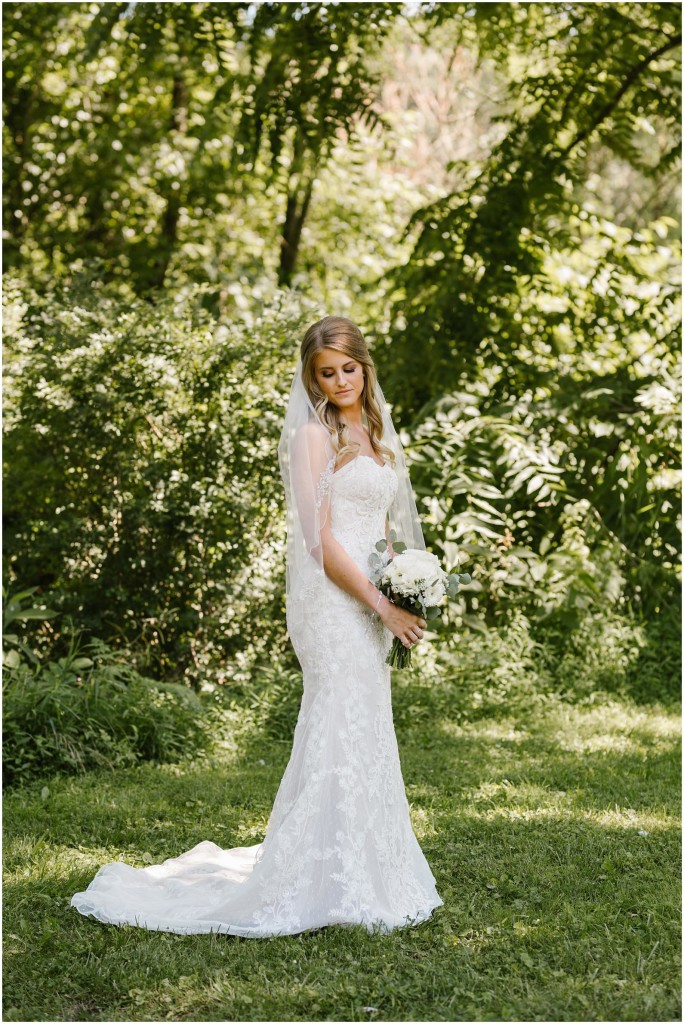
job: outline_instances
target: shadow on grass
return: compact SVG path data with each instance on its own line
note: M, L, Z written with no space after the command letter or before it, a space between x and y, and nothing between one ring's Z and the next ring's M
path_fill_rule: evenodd
M260 731L245 735L239 749L204 763L140 766L113 774L105 771L49 781L46 800L37 786L5 795L7 1001L31 1017L6 1012L5 1019L204 1019L369 1020L363 1006L372 1006L374 1020L545 1019L671 1019L676 998L678 872L680 833L674 817L679 805L678 721L672 714L613 703L602 707L542 706L511 716L464 722L436 719L398 731L401 760L415 830L446 904L418 928L377 938L360 928L329 928L292 937L255 940L224 936L184 936L106 925L84 918L68 905L71 895L85 887L100 864L117 859L139 866L176 855L207 838L226 848L260 842L291 747L291 737L277 740Z

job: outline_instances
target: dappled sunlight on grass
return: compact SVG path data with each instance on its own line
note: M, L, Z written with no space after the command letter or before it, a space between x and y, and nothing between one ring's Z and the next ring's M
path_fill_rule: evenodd
M411 818L412 826L418 840L434 837L437 835L436 817L435 813L423 807L411 807Z
M465 735L475 732L481 737L488 740L508 740L513 741L525 739L529 734L528 730L517 727L509 720L480 720L473 724L467 723L462 724L446 721L442 722L440 727L449 734L454 736Z
M479 819L490 822L501 820L514 820L530 821L543 820L559 823L567 823L582 821L612 829L622 826L639 834L639 830L648 830L648 833L679 826L681 819L665 815L640 814L632 809L607 811L603 812L586 810L569 806L562 810L552 803L532 808L522 806L525 798L521 792L521 806L490 808L482 811L469 808L462 810L462 818Z
M252 941L234 937L182 936L111 927L83 919L69 904L71 894L85 887L101 864L118 859L137 867L175 856L206 838L225 848L260 843L291 748L291 737L276 738L246 726L232 746L217 750L209 759L58 778L6 795L5 816L11 823L5 841L7 899L5 908L8 964L50 1019L234 1019L278 1019L286 998L290 1019L339 1019L342 1004L348 1019L363 1019L362 1006L380 1007L374 1019L396 1020L399 1005L413 1006L417 994L434 1019L458 1019L459 1007L486 991L500 991L502 977L519 1005L575 1007L574 1019L582 1019L582 998L598 1020L603 1006L642 1006L645 997L671 1005L676 941L678 829L678 718L668 710L617 704L566 706L554 701L502 716L455 723L442 715L398 729L399 748L413 828L435 875L444 906L418 928L372 940L363 929L324 929L297 937ZM47 978L35 976L29 955L36 947L65 981L59 998Z
M657 760L679 753L681 741L681 719L677 714L660 709L652 714L642 708L612 703L602 706L565 706L529 716L526 729L517 728L508 718L495 722L479 720L469 723L455 723L443 720L438 723L439 735L453 742L451 772L459 779L464 796L479 800L487 799L495 791L507 801L547 802L551 800L585 804L605 789L608 781L614 799L636 785L634 776L642 776L638 787L648 790ZM670 803L676 800L679 790L676 784L667 794ZM524 782L528 785L515 796L515 788Z
M48 877L53 878L65 877L72 874L76 863L90 864L91 859L109 855L109 848L103 846L75 847L66 843L51 842L47 843L41 839L34 841L27 834L8 837L4 842L4 853L5 878L22 877L30 877L35 881Z
M562 790L526 781L515 783L504 777L500 782L487 781L462 791L461 814L465 817L493 820L497 817L526 820L541 819L565 820L569 821L581 819L613 827L623 824L627 827L638 824L639 828L654 827L670 827L680 821L680 817L664 812L656 813L651 809L640 810L615 805L608 810L584 807L586 796L584 789Z
M525 728L521 728L519 722L505 717L494 720L487 719L460 723L444 719L437 724L440 731L455 738L475 735L487 740L506 741L520 741L533 736L543 736L563 749L577 751L588 749L609 749L611 740L618 745L635 732L658 739L675 741L681 734L681 718L679 713L669 713L662 710L645 710L640 706L613 701L594 705L556 704L547 709L537 709L530 715Z
M543 787L529 783L515 784L506 779L501 782L483 782L477 787L464 791L464 804L468 805L472 802L481 805L487 805L512 804L535 809L542 803L557 805L566 801L567 794L563 791L551 791ZM466 806L467 813L474 813Z
M613 750L617 752L636 752L643 753L671 748L681 736L681 718L674 714L645 712L643 708L622 703L611 702L603 705L593 706L567 707L561 711L557 710L543 723L549 727L548 736L564 750L580 752L584 751Z
M405 782L406 793L410 802L418 802L421 804L430 804L436 800L441 799L442 795L441 789L436 785L423 782L417 783Z

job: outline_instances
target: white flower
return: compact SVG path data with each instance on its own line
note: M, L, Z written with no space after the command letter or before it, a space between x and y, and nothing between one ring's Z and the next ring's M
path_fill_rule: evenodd
M393 591L402 596L421 596L427 606L435 606L445 595L445 585L448 575L442 568L436 555L420 549L409 549L396 555L392 561L383 569L381 579L390 584Z
M434 606L438 605L445 595L445 589L441 582L441 581L424 591L424 597L426 606Z

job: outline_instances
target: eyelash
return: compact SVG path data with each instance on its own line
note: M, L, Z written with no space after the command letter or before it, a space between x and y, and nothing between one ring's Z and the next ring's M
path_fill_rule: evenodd
M356 367L354 367L350 369L345 369L346 374L347 373L352 373L355 371ZM333 375L326 373L322 375L326 378L332 377L331 376Z

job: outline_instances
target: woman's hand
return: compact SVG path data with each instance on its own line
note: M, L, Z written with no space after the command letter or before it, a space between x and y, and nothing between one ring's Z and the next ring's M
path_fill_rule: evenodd
M378 612L385 626L409 648L423 638L423 630L427 625L426 621L421 617L408 610L396 605L384 595L379 603Z

